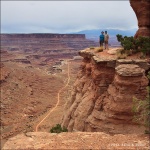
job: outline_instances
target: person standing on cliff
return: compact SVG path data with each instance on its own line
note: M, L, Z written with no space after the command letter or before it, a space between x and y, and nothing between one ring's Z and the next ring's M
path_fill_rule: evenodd
M105 49L109 50L108 49L108 44L109 36L106 30L104 36L104 41Z
M99 39L100 47L103 47L104 39L104 32L102 30L100 37L99 35Z

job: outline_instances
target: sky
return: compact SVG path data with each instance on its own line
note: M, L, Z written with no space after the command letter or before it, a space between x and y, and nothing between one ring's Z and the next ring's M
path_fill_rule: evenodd
M1 0L1 33L65 33L76 32L84 30L97 29L119 29L124 30L129 29L138 28L137 23L137 19L135 14L130 5L129 0L123 1L122 0L118 1L41 1L7 1Z

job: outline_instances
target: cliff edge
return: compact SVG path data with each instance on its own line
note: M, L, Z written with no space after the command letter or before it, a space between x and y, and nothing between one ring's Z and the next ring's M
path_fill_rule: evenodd
M81 67L74 85L71 97L67 102L65 108L64 116L62 126L67 127L69 131L75 131L98 132L103 132L111 134L123 134L144 133L144 126L139 127L133 120L134 115L132 111L133 105L133 97L140 99L144 99L147 94L146 88L148 84L148 80L145 73L149 68L149 63L145 60L133 58L123 59L118 59L113 55L108 54L106 51L97 53L90 49L86 49L79 52L83 59Z

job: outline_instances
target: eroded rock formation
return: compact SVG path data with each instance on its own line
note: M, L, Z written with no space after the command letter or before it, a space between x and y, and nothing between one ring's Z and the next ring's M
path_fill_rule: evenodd
M140 128L132 121L133 117L133 114L131 110L133 106L132 101L133 97L144 99L147 93L146 88L148 81L147 77L145 75L145 70L149 69L148 63L143 60L116 60L113 58L103 57L95 55L92 51L88 50L80 51L80 55L84 58L76 81L74 85L73 91L70 99L66 104L64 116L62 125L66 127L71 131L90 131L94 132L96 131L100 131L108 133L130 133L142 132L144 128Z
M150 36L150 18L149 20L150 16L150 1L148 0L130 0L131 7L132 7L136 15L138 20L138 24L139 28L136 34L135 33L135 37L144 36Z

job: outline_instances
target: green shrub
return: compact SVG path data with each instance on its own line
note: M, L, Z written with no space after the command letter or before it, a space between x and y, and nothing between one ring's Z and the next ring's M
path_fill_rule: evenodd
M147 95L145 99L144 100L136 99L138 98L133 98L133 105L134 103L132 110L135 114L133 120L133 121L138 123L143 122L143 123L147 129L145 132L146 133L150 133L149 129L150 125L150 88L148 85L147 90ZM148 79L150 79L150 70L148 73Z
M139 50L145 55L150 55L150 38L143 37L139 37L139 41L138 45L139 43L138 47L139 45Z
M124 37L121 35L117 34L116 36L118 41L120 42L122 47L123 47L125 51L127 51L131 50L137 52L141 52L145 55L150 55L150 37L140 37L136 39L132 36L130 37L124 36Z
M50 130L51 133L55 133L68 132L67 128L63 127L63 129L60 124L56 124L56 126L51 128L53 129Z

